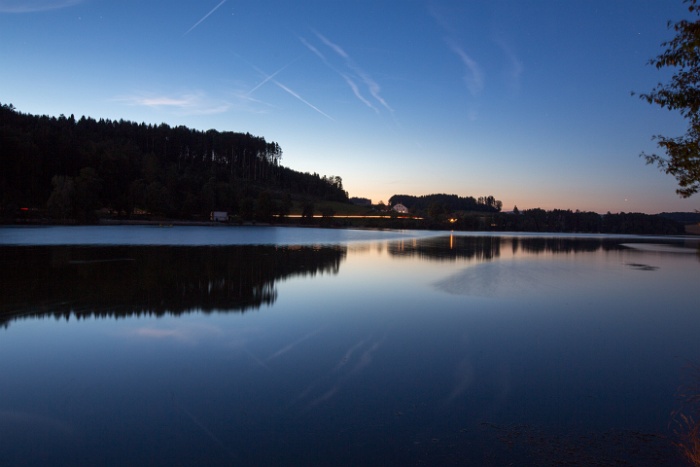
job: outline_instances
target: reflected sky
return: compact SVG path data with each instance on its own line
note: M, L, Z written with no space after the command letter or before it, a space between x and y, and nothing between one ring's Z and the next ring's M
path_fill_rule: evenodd
M168 245L191 246L220 245L333 245L341 243L378 240L388 240L430 235L426 233L407 231L393 231L334 229L252 226L173 226L169 224L157 225L87 226L0 227L0 245Z
M28 465L231 465L392 465L465 463L475 465L559 465L566 460L585 464L622 461L635 465L676 465L680 462L669 439L669 419L686 362L700 358L697 276L700 269L696 240L681 239L461 236L445 234L417 238L344 243L322 247L278 245L81 247L0 247L4 265L12 258L14 274L5 273L4 282L41 278L45 285L25 284L27 294L1 295L6 327L0 331L0 409L1 461ZM240 301L263 281L275 298L252 308ZM208 311L213 296L200 284L217 284L226 294ZM133 258L129 263L101 261L108 258ZM184 306L171 295L181 290ZM164 313L140 313L149 306Z

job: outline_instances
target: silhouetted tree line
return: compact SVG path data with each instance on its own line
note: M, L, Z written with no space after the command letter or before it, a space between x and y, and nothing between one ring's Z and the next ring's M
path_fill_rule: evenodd
M498 212L502 209L502 202L490 196L475 198L470 196L462 197L452 194L431 194L422 196L402 195L393 195L389 200L389 205L402 204L408 208L412 213L436 218L444 214L457 211Z
M667 235L682 234L686 231L683 225L671 219L658 215L651 215L639 213L622 213L601 215L597 213L555 209L548 211L539 208L520 211L516 208L513 213L501 213L489 219L490 230L509 231L551 232L594 233L621 234L652 234Z
M667 218L683 224L700 224L700 211L694 212L663 212L659 214L659 216Z
M282 149L277 143L246 133L193 130L183 126L154 125L134 122L86 118L35 116L19 112L12 105L2 104L0 108L0 213L11 217L21 208L45 209L55 219L92 220L95 209L106 208L116 215L129 216L141 211L174 217L187 218L219 210L255 217L262 193L268 192L271 204L262 208L284 213L285 196L340 201L348 201L340 177L296 172L281 165Z
M443 209L430 209L426 214L416 213L420 218L402 216L398 215L384 219L334 220L334 225L342 227L352 227L435 230L518 232L589 233L628 234L681 235L685 233L685 225L661 215L652 215L637 213L625 213L601 215L597 213L566 210L553 210L533 209L506 213L470 212L450 212Z
M245 311L274 303L277 297L276 281L299 275L336 274L346 255L346 249L339 247L292 247L239 245L215 247L170 247L138 246L88 247L62 246L1 246L0 253L0 325L21 316L86 317L90 316L115 317L146 315L182 314L191 311Z

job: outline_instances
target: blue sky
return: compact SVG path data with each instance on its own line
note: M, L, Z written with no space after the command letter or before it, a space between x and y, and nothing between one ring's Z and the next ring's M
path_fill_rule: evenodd
M34 114L86 116L250 133L281 144L284 165L296 170L341 176L350 195L386 201L394 194L454 193L463 196L493 196L503 201L504 209L553 208L619 212L691 211L700 207L697 196L684 201L675 194L676 180L645 164L639 153L655 151L652 134L682 135L686 124L678 115L650 105L629 93L647 91L671 75L646 64L673 35L665 23L689 16L682 0L509 0L247 0L179 1L119 0L0 0L0 102L14 104L20 111Z

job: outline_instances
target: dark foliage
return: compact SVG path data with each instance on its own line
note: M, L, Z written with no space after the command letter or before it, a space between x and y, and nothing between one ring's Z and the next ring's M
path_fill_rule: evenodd
M682 224L700 224L700 212L665 212L658 215L666 218L671 219Z
M389 205L402 204L405 206L413 213L424 213L427 215L431 210L438 214L442 212L467 211L488 212L499 212L503 204L492 196L475 198L473 197L462 197L452 194L432 194L430 195L417 196L405 195L394 195L389 200Z
M246 133L193 130L183 126L173 127L163 124L156 126L125 121L97 120L89 118L35 116L18 112L12 105L0 105L0 212L7 217L14 216L20 208L43 210L56 219L90 221L97 209L103 208L116 215L128 217L138 212L182 218L196 218L216 209L238 214L243 198L259 199L261 193L269 192L271 198L282 200L288 192L299 197L339 201L348 201L340 177L321 177L317 174L300 173L281 165L282 149L277 143ZM263 217L267 217L275 203L271 201L264 206Z
M546 211L542 209L519 210L519 213L505 213L492 217L492 230L511 231L596 233L621 234L649 234L672 235L684 233L684 226L674 220L658 215L651 215L639 213L625 213L601 215L593 212L586 212L566 210L556 210Z
M667 49L648 63L659 69L671 68L676 71L667 84L660 83L648 93L640 94L640 98L648 102L670 110L678 111L688 122L688 128L684 136L670 137L659 135L654 136L658 146L665 151L666 155L648 154L641 153L649 164L656 164L664 172L675 177L680 187L675 191L682 197L688 197L700 190L700 18L694 21L682 20L675 23L668 22L669 29L673 29L677 35L671 40L660 44ZM685 0L691 13L700 16L700 8L695 0Z
M563 210L557 209L548 211L539 208L509 212L447 211L439 209L428 209L426 217L414 216L394 216L384 219L367 219L350 222L346 221L346 226L378 228L470 231L520 232L563 233L586 233L666 235L685 235L685 227L683 222L661 215L653 215L638 213L599 214L594 212Z

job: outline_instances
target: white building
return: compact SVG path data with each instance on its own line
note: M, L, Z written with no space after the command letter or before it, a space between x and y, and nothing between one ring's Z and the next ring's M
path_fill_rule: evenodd
M392 209L393 210L399 213L406 214L409 212L408 208L402 204L401 205L400 203L393 206Z

